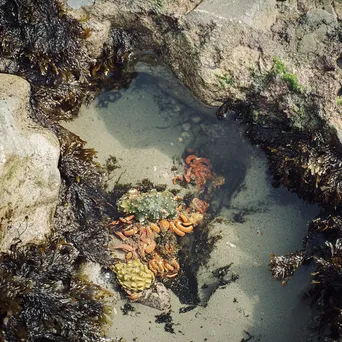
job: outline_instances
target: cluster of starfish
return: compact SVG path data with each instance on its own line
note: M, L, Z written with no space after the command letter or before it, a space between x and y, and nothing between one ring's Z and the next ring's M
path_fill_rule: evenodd
M134 215L120 218L110 224L114 234L118 236L124 243L115 246L115 249L119 249L124 251L126 260L135 259L139 259L146 263L151 271L157 276L165 276L169 278L175 277L178 273L180 267L176 259L176 255L178 251L175 235L182 237L189 233L203 221L203 214L208 207L207 203L195 197L190 206L184 211L180 205L175 219L161 219L156 222L140 222L135 219Z

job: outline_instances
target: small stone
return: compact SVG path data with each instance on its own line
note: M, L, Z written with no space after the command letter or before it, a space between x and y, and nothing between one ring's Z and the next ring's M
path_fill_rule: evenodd
M78 9L84 6L90 6L94 5L94 0L67 0L67 5L73 9Z
M178 138L179 142L183 142L183 138L181 137Z
M191 122L198 123L202 120L201 117L197 116L193 117L191 120L193 121Z
M337 1L334 1L334 5L335 11L339 20L342 20L342 4Z
M175 112L179 113L181 111L181 107L177 105L175 106L173 107L175 108L173 108Z
M334 16L336 16L336 14L334 8L331 4L327 5L326 5L322 8L329 13Z
M182 129L185 131L189 131L191 127L191 124L189 123L183 123L182 125Z
M188 139L190 136L191 135L187 132L183 132L182 131L181 136L183 139Z
M142 297L138 300L141 304L146 305L159 310L164 311L169 309L171 305L171 299L170 294L166 288L162 283L158 282L157 282L153 288L145 290L142 294Z
M306 13L306 20L307 24L313 27L321 25L323 23L327 25L329 25L335 22L336 20L335 16L325 10L321 9L312 9Z
M315 52L317 49L317 44L313 34L311 33L306 35L305 35L300 42L298 48L298 52L305 54L312 52Z

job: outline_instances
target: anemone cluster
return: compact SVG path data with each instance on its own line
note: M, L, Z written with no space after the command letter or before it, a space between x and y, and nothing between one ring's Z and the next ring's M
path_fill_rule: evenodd
M166 190L159 193L155 188L145 193L141 193L136 189L131 189L124 195L120 199L117 204L119 211L120 211L126 214L133 214L137 220L141 222L146 221L150 221L155 222L160 219L169 218L173 218L176 216L178 203L174 199L174 195L170 192Z

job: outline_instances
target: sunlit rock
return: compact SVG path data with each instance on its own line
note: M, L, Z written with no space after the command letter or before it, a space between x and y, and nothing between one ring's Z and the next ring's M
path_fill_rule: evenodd
M59 144L57 138L50 132L35 125L28 117L29 109L29 96L30 90L29 83L19 77L0 73L0 230L0 250L5 251L14 243L19 242L23 244L40 241L51 231L53 218L58 196L60 177L57 166L59 155Z

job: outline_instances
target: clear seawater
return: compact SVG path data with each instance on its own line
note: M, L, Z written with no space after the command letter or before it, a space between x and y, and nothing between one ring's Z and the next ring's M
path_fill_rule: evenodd
M104 91L87 107L83 107L78 118L63 125L87 141L87 147L95 148L98 152L99 162L103 163L111 155L116 157L121 167L111 175L109 182L135 183L147 177L156 184L167 184L172 187L172 177L183 172L180 160L186 148L195 148L212 161L216 173L225 176L226 183L217 193L211 208L221 220L216 220L210 232L211 237L219 234L222 238L208 257L207 264L197 271L197 283L199 296L207 305L197 305L187 312L188 303L172 294L171 326L174 332L165 331L165 324L156 323L156 316L161 313L155 309L132 303L135 311L125 316L121 309L126 300L119 301L115 306L113 323L109 330L110 336L138 342L183 341L237 342L244 341L280 342L305 341L311 313L307 304L303 302L302 297L310 282L310 267L300 270L285 288L273 279L268 267L270 253L285 254L301 248L301 242L307 231L307 224L318 212L317 207L307 205L295 195L283 189L272 189L267 162L262 152L248 142L244 137L243 128L229 115L225 121L218 121L215 116L215 109L206 107L197 101L180 83L164 65L137 63L136 68L137 76L132 82L129 88L118 91ZM236 281L226 286L219 287L208 300L208 284L213 282L213 270L231 263L231 272L240 275Z

